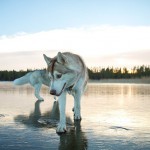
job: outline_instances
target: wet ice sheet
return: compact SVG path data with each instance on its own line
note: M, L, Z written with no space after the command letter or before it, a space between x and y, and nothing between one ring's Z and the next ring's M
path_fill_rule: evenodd
M41 95L45 98L44 102L36 100L33 93L33 89L27 85L20 87L15 87L9 82L1 82L0 85L0 138L0 149L50 149L74 149L92 149L104 149L115 150L126 149L130 150L145 149L150 149L150 123L149 119L150 113L150 85L142 84L89 84L89 87L82 100L82 122L74 122L72 109L73 105L73 99L71 96L67 96L67 106L66 110L68 126L68 133L61 135L57 135L55 130L59 118L58 109L55 104L53 97L48 94L48 89L45 87L42 88Z

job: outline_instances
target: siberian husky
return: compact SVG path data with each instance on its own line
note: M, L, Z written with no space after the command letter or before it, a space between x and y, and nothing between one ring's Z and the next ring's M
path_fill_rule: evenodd
M14 85L21 85L29 83L30 85L34 87L34 91L35 97L39 100L44 100L40 95L40 91L42 84L47 85L45 86L49 86L50 82L50 77L49 79L48 74L46 70L36 70L31 72L30 72L25 75L22 77L14 80Z
M87 68L80 56L67 52L64 53L58 52L57 56L56 56L53 58L47 57L44 53L43 55L45 60L47 64L47 70L49 78L51 81L49 85L50 90L50 94L57 96L58 96L59 107L60 115L60 120L58 126L56 130L59 133L66 132L66 117L65 113L66 101L66 94L67 92L73 96L74 98L74 119L77 120L81 120L81 114L80 110L81 106L80 105L81 97L86 87L88 79L88 75Z

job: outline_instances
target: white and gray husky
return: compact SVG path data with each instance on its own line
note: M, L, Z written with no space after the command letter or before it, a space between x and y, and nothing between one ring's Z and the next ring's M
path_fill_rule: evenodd
M33 85L36 89L36 83L38 88L38 90L34 91L39 91L39 87L41 87L42 83L48 85L50 89L50 94L55 95L53 96L58 96L59 107L60 115L60 121L57 128L57 133L61 133L66 131L66 117L65 113L66 103L66 96L67 92L73 96L74 98L74 119L77 120L81 120L81 113L80 109L81 107L80 105L81 97L85 90L87 83L88 79L88 75L87 68L80 56L67 52L64 53L58 52L57 56L53 58L47 57L44 53L44 58L47 64L47 72L45 72L46 76L47 77L44 76L45 79L43 81L43 77L38 79L36 78L40 77L36 74L40 74L40 72L34 73L37 71L30 73L26 74L27 78L30 78L30 84L32 81L32 79L35 80L35 85ZM14 81L16 84L18 79ZM35 92L35 95L37 95L37 92ZM40 82L40 86L39 84L38 82Z

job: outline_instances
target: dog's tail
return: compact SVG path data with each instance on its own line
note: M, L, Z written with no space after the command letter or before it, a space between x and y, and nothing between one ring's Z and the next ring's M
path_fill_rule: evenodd
M19 78L14 80L13 83L15 85L23 85L29 83L31 72L30 72L25 75Z

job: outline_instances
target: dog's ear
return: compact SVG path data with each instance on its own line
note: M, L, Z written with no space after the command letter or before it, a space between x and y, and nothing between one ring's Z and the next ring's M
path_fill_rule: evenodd
M43 56L48 66L50 64L51 60L51 58L46 56L44 53Z
M57 62L61 63L62 64L66 63L67 61L67 59L65 55L64 55L60 52L58 52L57 57Z

